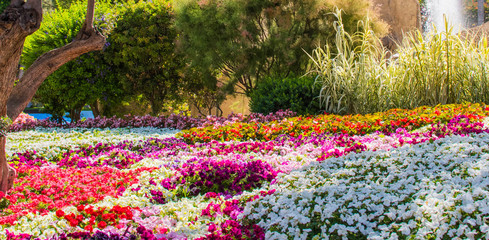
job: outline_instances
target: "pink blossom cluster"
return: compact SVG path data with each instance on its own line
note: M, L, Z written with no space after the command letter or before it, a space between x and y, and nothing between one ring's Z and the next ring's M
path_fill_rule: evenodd
M49 128L57 127L64 128L130 128L151 127L158 128L181 129L188 129L196 127L211 126L217 126L228 125L237 122L267 122L281 120L289 117L293 117L297 114L289 110L285 110L265 115L257 113L253 113L248 116L237 114L231 114L226 117L209 116L205 118L195 118L180 114L172 114L168 116L139 116L127 115L122 118L114 117L97 117L77 122L67 123L57 123L48 119L40 120L35 120L33 117L26 114L21 114L17 120L10 126L10 132L14 132L21 131L38 127Z

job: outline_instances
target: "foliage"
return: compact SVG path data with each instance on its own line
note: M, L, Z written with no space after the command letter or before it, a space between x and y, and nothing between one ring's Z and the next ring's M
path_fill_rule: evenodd
M104 59L110 67L111 77L121 82L125 92L129 94L142 94L144 99L150 102L153 115L157 115L162 109L164 101L178 97L181 90L181 78L178 74L183 66L182 58L174 52L177 33L173 25L174 13L170 2L166 0L158 0L156 1L140 2L133 5L129 5L108 38L109 45L104 53Z
M8 5L9 7L10 1L11 0L0 0L0 13L1 13L5 10Z
M442 32L436 32L425 37L419 32L408 35L399 51L399 57L394 64L389 65L388 69L392 76L389 82L389 87L392 93L391 100L394 106L409 108L425 105L449 104L467 102L478 102L489 103L489 51L486 38L482 37L479 42L474 42L470 36L463 38L452 33L448 27Z
M378 111L388 105L389 95L385 93L385 84L383 84L381 77L387 77L383 71L387 65L386 56L380 40L369 27L368 19L359 23L363 25L363 30L351 35L345 30L342 19L342 14L338 11L335 16L339 19L334 23L336 32L335 43L334 48L328 45L316 48L310 57L313 61L312 70L309 72L316 77L316 84L321 86L319 98L320 102L320 107L329 113L336 113L340 114L349 113L370 113Z
M54 119L61 121L65 112L69 112L71 118L75 121L79 120L79 116L82 108L86 105L94 102L98 99L110 98L120 94L118 83L115 81L108 81L104 77L110 69L106 68L101 62L101 52L95 52L82 55L78 58L71 61L61 67L47 78L43 83L36 94L36 99L44 104L44 107L47 112L52 114ZM68 9L61 9L45 14L41 27L38 31L28 37L26 41L22 57L22 64L27 67L31 65L40 55L53 49L61 47L69 43L75 38L82 26L85 13L86 13L86 1L81 1L72 4ZM107 34L113 26L114 22L119 10L120 5L114 5L109 1L97 1L95 13L95 25L102 34Z
M206 73L205 81L216 82L220 74L229 79L228 90L233 90L235 85L238 92L249 94L255 88L255 84L268 76L286 77L292 73L299 75L303 73L309 60L304 54L304 50L308 52L316 45L328 43L333 44L334 34L332 21L335 17L331 14L337 6L345 11L345 29L350 32L357 32L357 21L370 14L369 9L370 1L362 0L345 0L341 1L323 0L302 0L298 1L286 0L233 0L229 1L213 0L206 1L189 0L177 2L177 26L183 35L180 41L180 48L190 60L192 66L197 68ZM378 32L383 33L385 29L381 22L375 20L371 22Z
M269 77L260 82L256 85L256 89L252 92L250 100L250 108L252 112L267 114L282 109L289 109L300 114L298 115L318 114L320 110L318 102L315 98L320 95L319 88L314 86L314 78L308 77L290 77L279 79Z
M336 48L332 49L328 46L317 48L310 57L315 62L310 73L317 74L317 82L322 85L320 98L322 106L327 112L344 114L353 113L372 113L393 108L405 108L410 109L425 105L432 106L440 104L448 104L468 102L480 102L489 103L489 98L487 68L489 61L489 51L483 37L480 42L475 42L469 37L464 38L451 33L451 29L447 26L444 32L433 32L426 36L419 32L408 34L398 49L398 57L394 59L386 59L387 52L382 48L379 38L369 29L351 36L345 31L340 18L337 24Z

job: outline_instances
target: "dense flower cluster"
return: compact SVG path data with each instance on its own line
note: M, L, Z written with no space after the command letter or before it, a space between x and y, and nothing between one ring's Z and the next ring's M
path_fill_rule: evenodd
M172 114L168 116L160 116L156 117L148 115L144 116L137 116L127 115L123 118L119 118L115 116L111 117L97 117L76 122L70 123L58 123L47 119L37 121L33 117L26 114L21 114L10 127L10 131L14 132L38 128L106 128L124 128L128 127L135 128L147 127L158 128L183 129L187 129L195 127L210 126L220 126L238 122L267 122L280 120L286 118L295 116L297 114L289 110L285 111L280 111L266 115L255 113L245 116L241 114L231 114L227 117L221 117L209 116L205 118L194 118L184 115Z
M217 133L237 124L258 126L271 131L270 140L239 138L222 141L213 138L191 142L187 137L174 137L177 132L155 128L111 129L42 129L10 133L8 141L9 163L18 170L19 176L8 196L0 196L0 231L11 239L63 240L68 239L152 239L342 239L451 239L458 238L479 239L488 237L489 227L484 219L489 217L487 184L489 177L489 119L484 105L466 104L419 109L412 111L396 110L365 116L342 116L326 115L307 118L284 118L278 121L237 122L192 129L182 134L196 134L210 128ZM234 127L233 134L246 136L246 129ZM293 128L277 130L279 126L291 123ZM326 131L334 126L341 130L336 132Z
M294 171L287 175L281 175L273 186L277 191L274 195L265 197L248 204L244 212L248 220L258 221L260 226L267 229L266 239L284 239L291 236L297 239L327 239L344 238L389 239L395 238L408 239L453 239L457 238L478 239L487 238L489 227L484 220L489 214L489 204L487 188L487 174L489 170L488 152L489 134L484 133L480 135L445 137L427 144L407 145L392 151L364 152L312 164L298 171Z
M212 140L227 141L231 140L242 141L252 140L263 141L271 140L283 134L288 134L292 136L328 133L328 134L341 133L352 135L362 135L378 131L387 133L394 131L398 128L403 128L409 131L419 128L432 123L446 123L455 116L460 115L467 115L472 121L477 121L489 115L489 109L486 105L474 104L465 104L461 105L447 105L432 107L420 107L413 110L409 110L393 109L386 112L364 115L349 115L345 116L329 115L321 115L314 117L303 117L285 118L280 121L275 121L262 123L258 122L245 123L239 122L218 128L210 126L206 127L188 129L183 131L180 136L190 143L199 142L207 142Z
M201 194L205 194L211 192L216 192L228 196L232 196L247 191L258 188L266 181L270 182L276 177L278 172L274 170L271 165L260 160L244 161L239 161L223 160L219 161L203 158L205 159L192 159L185 163L179 168L177 168L173 177L164 179L159 183L166 189L172 190L176 188L176 195L184 197L193 196ZM166 203L161 191L152 190L151 193L155 202L162 204ZM153 180L150 180L150 184L157 185Z
M42 168L27 166L23 166L17 169L19 176L15 183L16 186L5 197L9 203L4 207L0 216L0 224L5 225L14 225L22 217L30 213L44 215L57 209L61 209L66 206L94 203L100 201L109 196L116 197L121 194L121 190L133 184L138 182L137 177L140 172L145 171L152 171L148 168L141 168L136 170L125 172L115 169L105 167L101 168L75 169L64 169L52 167Z

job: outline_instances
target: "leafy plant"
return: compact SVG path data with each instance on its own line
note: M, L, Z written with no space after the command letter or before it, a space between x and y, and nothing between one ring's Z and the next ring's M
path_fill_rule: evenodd
M8 5L9 7L10 1L6 0L1 0L0 3L0 13L1 13L5 10Z
M308 77L291 77L275 79L275 78L269 77L258 83L255 90L251 93L250 104L250 108L252 112L267 114L283 109L289 109L296 112L300 115L317 114L321 111L319 107L319 103L316 99L320 92L320 87L314 87L314 78Z
M9 118L5 116L6 117L0 117L0 137L3 137L7 135L8 130L10 127L12 123L12 122Z
M447 104L467 102L489 102L489 77L488 73L489 55L486 38L482 37L478 43L470 36L463 37L452 33L452 29L446 24L444 31L433 33L424 38L421 32L410 33L399 50L399 57L394 64L390 65L388 69L393 76L389 82L389 86L392 90L392 104L396 107L412 108L423 105L433 106L439 104Z
M128 7L109 36L108 40L110 44L104 53L104 58L110 67L111 77L117 79L122 85L126 93L140 95L151 104L152 115L156 115L161 111L165 101L178 98L181 91L182 78L179 74L183 66L183 60L175 51L175 41L178 35L173 23L175 17L171 1L163 0L147 1L141 1Z

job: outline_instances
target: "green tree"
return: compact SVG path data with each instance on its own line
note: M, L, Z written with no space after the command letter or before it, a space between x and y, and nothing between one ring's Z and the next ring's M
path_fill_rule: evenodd
M150 103L152 115L157 115L162 109L164 102L170 99L175 100L181 94L182 80L180 74L183 64L182 58L175 52L175 40L178 36L174 24L174 12L170 0L154 0L152 1L140 1L133 5L129 5L108 38L110 45L104 53L104 57L110 67L112 73L111 77L117 78L123 86L125 92L135 95L140 95Z
M39 102L43 103L46 111L52 114L54 119L61 121L65 112L69 112L70 116L74 122L80 120L80 113L83 107L88 104L93 104L98 99L117 96L120 92L120 87L117 82L104 77L108 71L102 61L102 56L103 52L94 52L85 54L65 64L45 80L36 93L36 98ZM66 9L61 8L56 11L50 12L44 16L44 20L39 31L28 37L26 40L22 57L22 63L28 68L38 56L53 49L63 46L72 41L81 27L84 17L85 5L84 1L76 1ZM95 26L98 30L106 35L111 29L120 8L115 7L110 1L98 1L95 16Z
M239 93L250 94L258 82L268 76L272 76L278 79L285 78L291 74L298 75L304 74L309 60L304 51L309 52L319 45L332 44L335 32L333 22L336 18L332 13L336 7L344 10L345 29L349 32L357 32L358 21L363 20L369 13L370 1L366 0L248 0L188 0L177 2L177 26L182 33L180 48L190 61L191 66L212 74L215 78L209 78L205 80L217 82L217 77L222 74L228 79L228 90L235 90ZM381 33L385 33L385 26L371 14L374 29Z

